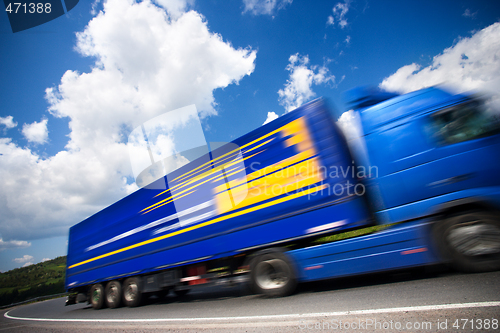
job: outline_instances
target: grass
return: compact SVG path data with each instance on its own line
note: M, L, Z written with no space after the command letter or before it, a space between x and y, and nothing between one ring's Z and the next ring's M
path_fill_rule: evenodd
M317 244L321 244L333 242L351 238L369 234L381 231L397 224L398 223L392 223L394 224L380 225L372 226L360 229L358 229L337 234L322 237L313 241L313 243Z

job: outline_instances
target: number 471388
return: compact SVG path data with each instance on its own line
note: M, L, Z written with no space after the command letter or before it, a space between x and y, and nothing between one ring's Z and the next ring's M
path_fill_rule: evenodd
M51 12L51 3L8 3L6 10L9 14L25 13L32 13L30 14L39 13L37 14L47 13L47 14Z
M453 324L453 328L458 329L463 329L480 330L484 329L487 330L494 329L498 329L499 327L499 323L498 319L456 319Z

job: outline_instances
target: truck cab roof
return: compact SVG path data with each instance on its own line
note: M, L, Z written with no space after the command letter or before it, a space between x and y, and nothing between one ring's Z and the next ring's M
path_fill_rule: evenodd
M420 114L425 112L430 109L445 107L458 103L468 98L466 95L454 95L440 88L434 87L428 88L401 95L389 93L374 89L360 88L346 93L346 97L352 99L348 103L353 109L358 111L362 120L364 133L369 134L373 132L378 128L401 119ZM361 96L364 92L370 95Z

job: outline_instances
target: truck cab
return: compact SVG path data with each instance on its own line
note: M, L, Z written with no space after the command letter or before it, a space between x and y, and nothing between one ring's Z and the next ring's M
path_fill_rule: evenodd
M443 251L450 255L458 250L450 250L451 243L461 244L458 252L465 254L485 255L499 252L500 230L498 226L498 213L500 206L500 129L499 116L487 108L481 99L471 95L453 95L435 86L403 95L395 95L362 89L351 93L351 106L359 115L366 155L362 161L378 172L365 180L370 191L372 207L378 223L384 224L408 221L428 217L438 221L435 232L439 243L445 243ZM496 221L493 228L489 221Z

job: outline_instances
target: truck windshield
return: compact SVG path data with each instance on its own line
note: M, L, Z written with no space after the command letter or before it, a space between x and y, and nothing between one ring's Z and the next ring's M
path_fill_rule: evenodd
M500 128L499 115L485 110L483 103L477 100L475 100L438 111L431 116L432 130L434 135L441 144L453 144L465 141L479 138L495 134L500 132Z

